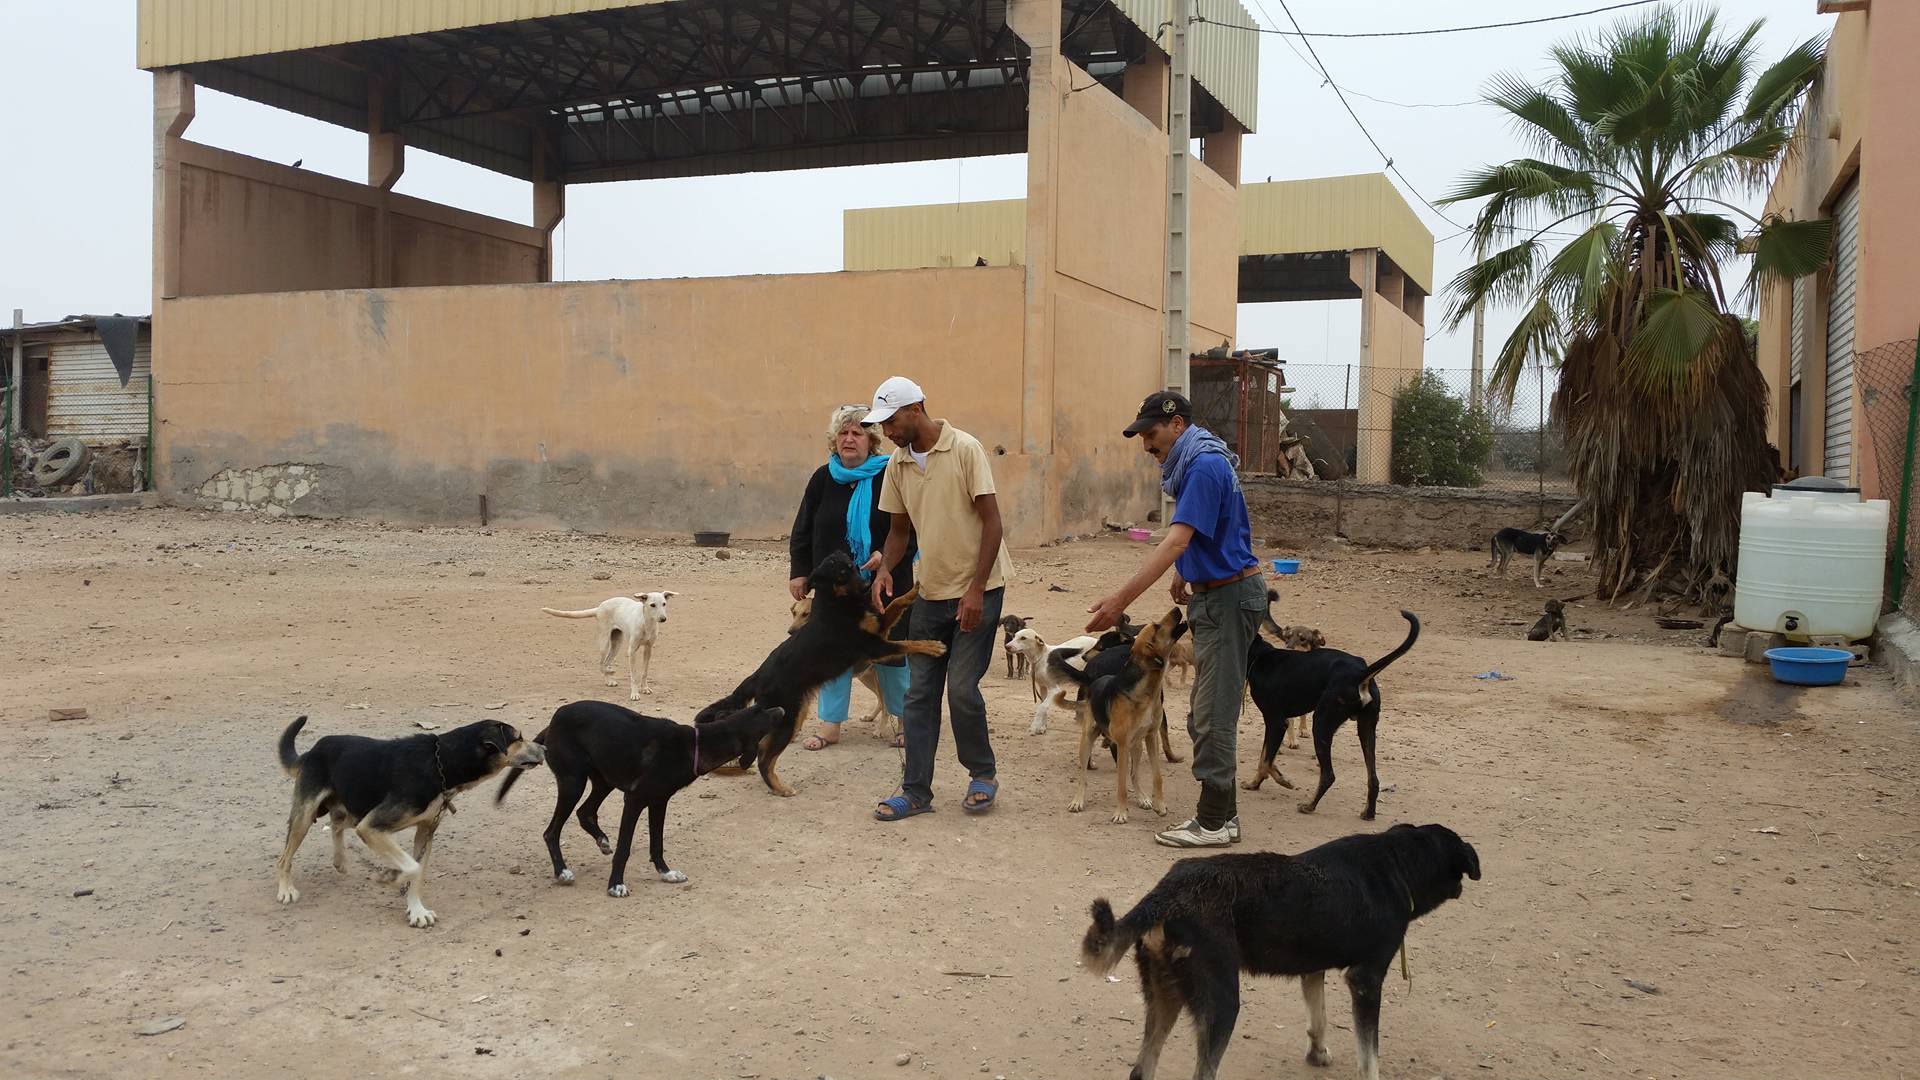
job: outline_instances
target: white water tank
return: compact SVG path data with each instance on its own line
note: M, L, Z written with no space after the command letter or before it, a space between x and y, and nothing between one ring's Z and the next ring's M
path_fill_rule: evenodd
M1889 506L1887 500L1860 500L1859 490L1823 477L1809 477L1774 487L1769 495L1751 491L1743 495L1734 623L1750 630L1776 631L1801 641L1816 636L1840 636L1856 641L1871 637L1881 608L1888 542Z

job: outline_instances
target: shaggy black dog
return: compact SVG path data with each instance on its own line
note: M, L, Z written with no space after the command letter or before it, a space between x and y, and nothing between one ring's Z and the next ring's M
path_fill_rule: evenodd
M1117 921L1106 898L1096 899L1081 950L1087 968L1103 975L1134 945L1147 1016L1133 1080L1152 1080L1164 1041L1183 1008L1192 1011L1198 1046L1197 1080L1213 1080L1232 1035L1239 1008L1239 973L1300 977L1309 1016L1309 1063L1325 1066L1330 1060L1325 1044L1324 972L1343 969L1351 992L1361 1077L1376 1080L1382 982L1411 922L1462 894L1462 876L1480 880L1480 862L1476 850L1445 825L1401 825L1382 833L1350 835L1293 856L1275 853L1233 854L1179 860L1139 904Z
M739 768L750 767L757 757L762 780L776 796L796 794L778 778L774 765L800 726L806 701L825 683L863 661L876 662L912 654L942 656L947 646L938 641L890 640L888 635L916 598L917 588L894 599L883 613L875 613L868 608L868 590L847 552L841 551L826 557L808 579L814 603L804 625L792 631L732 693L704 708L694 719L699 725L752 704L781 710L785 718L739 758Z

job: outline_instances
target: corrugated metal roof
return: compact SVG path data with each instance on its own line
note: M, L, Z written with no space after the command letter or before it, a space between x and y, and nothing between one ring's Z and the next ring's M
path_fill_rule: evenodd
M1286 254L1380 247L1422 292L1431 295L1434 238L1383 174L1358 175L1244 184L1239 189L1243 255ZM1024 261L1024 200L999 201L848 210L842 219L846 270L901 269L966 264L978 253L997 266L1008 249Z
M644 6L664 0L139 0L137 63L143 69L163 68L213 60L262 55L412 34L602 10Z
M103 343L96 340L53 344L49 352L47 434L54 438L77 437L90 444L116 442L148 433L148 388L151 375L151 345L144 341L136 344L131 378L124 388Z
M1241 185L1240 194L1243 254L1256 255L1379 248L1425 293L1432 294L1434 237L1383 173L1362 174Z
M847 210L844 216L844 269L867 270L973 265L979 257L996 266L1024 264L1025 218L1023 198L925 206Z
M1193 14L1209 21L1193 23L1188 36L1194 78L1249 132L1257 130L1259 42L1260 34L1216 25L1207 22L1246 27L1258 25L1250 13L1238 0L1193 0ZM1171 41L1159 29L1172 18L1172 0L1114 0L1114 6L1165 52Z

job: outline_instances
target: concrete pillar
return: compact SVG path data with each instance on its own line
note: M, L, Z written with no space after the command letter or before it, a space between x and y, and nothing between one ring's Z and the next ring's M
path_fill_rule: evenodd
M1356 385L1357 414L1355 480L1364 483L1388 483L1390 478L1390 452L1393 378L1391 373L1380 371L1375 362L1373 325L1376 306L1382 301L1378 290L1380 273L1379 250L1374 248L1353 250L1350 254L1350 277L1360 289L1360 343Z
M1245 130L1230 116L1225 119L1225 130L1201 137L1201 161L1237 189L1240 183L1242 138Z
M185 284L181 280L181 250L183 210L178 144L195 116L195 85L191 75L178 69L153 72L153 282L150 372L151 427L155 444L147 448L156 490L169 490L169 457L163 450L166 440L165 377L169 357L167 299L178 296Z
M1041 521L1026 524L1023 539L1059 536L1061 517L1053 464L1056 424L1054 414L1054 333L1062 115L1070 103L1072 65L1060 56L1061 7L1057 0L1009 0L1006 22L1031 49L1028 76L1028 155L1025 230L1025 276L1020 441L1030 485L1038 483L1041 493L1037 508Z
M544 233L543 252L542 281L549 282L554 281L554 235L565 215L565 200L566 186L550 156L543 133L536 132L534 142L535 152L535 177L532 188L533 210L532 225Z
M370 280L376 288L389 287L394 283L390 201L387 197L403 174L405 165L405 143L402 134L388 129L385 116L388 83L376 75L368 77L368 185L382 193L375 208Z
M1122 97L1125 102L1151 121L1160 130L1166 130L1167 114L1167 96L1170 77L1169 58L1157 48L1148 49L1144 59L1128 65L1123 75Z

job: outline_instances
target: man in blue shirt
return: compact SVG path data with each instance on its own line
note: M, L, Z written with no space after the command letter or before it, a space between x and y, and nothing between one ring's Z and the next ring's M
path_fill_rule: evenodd
M1155 836L1160 844L1177 847L1213 847L1238 842L1235 736L1246 679L1248 651L1266 606L1266 584L1251 549L1249 515L1236 471L1238 460L1217 436L1192 422L1192 404L1179 393L1158 392L1146 398L1136 419L1122 434L1140 437L1144 450L1160 464L1162 489L1175 500L1167 535L1139 571L1118 590L1092 605L1088 633L1113 626L1127 607L1173 567L1171 594L1175 603L1188 605L1196 661L1188 724L1194 747L1193 774L1202 786L1194 818Z

